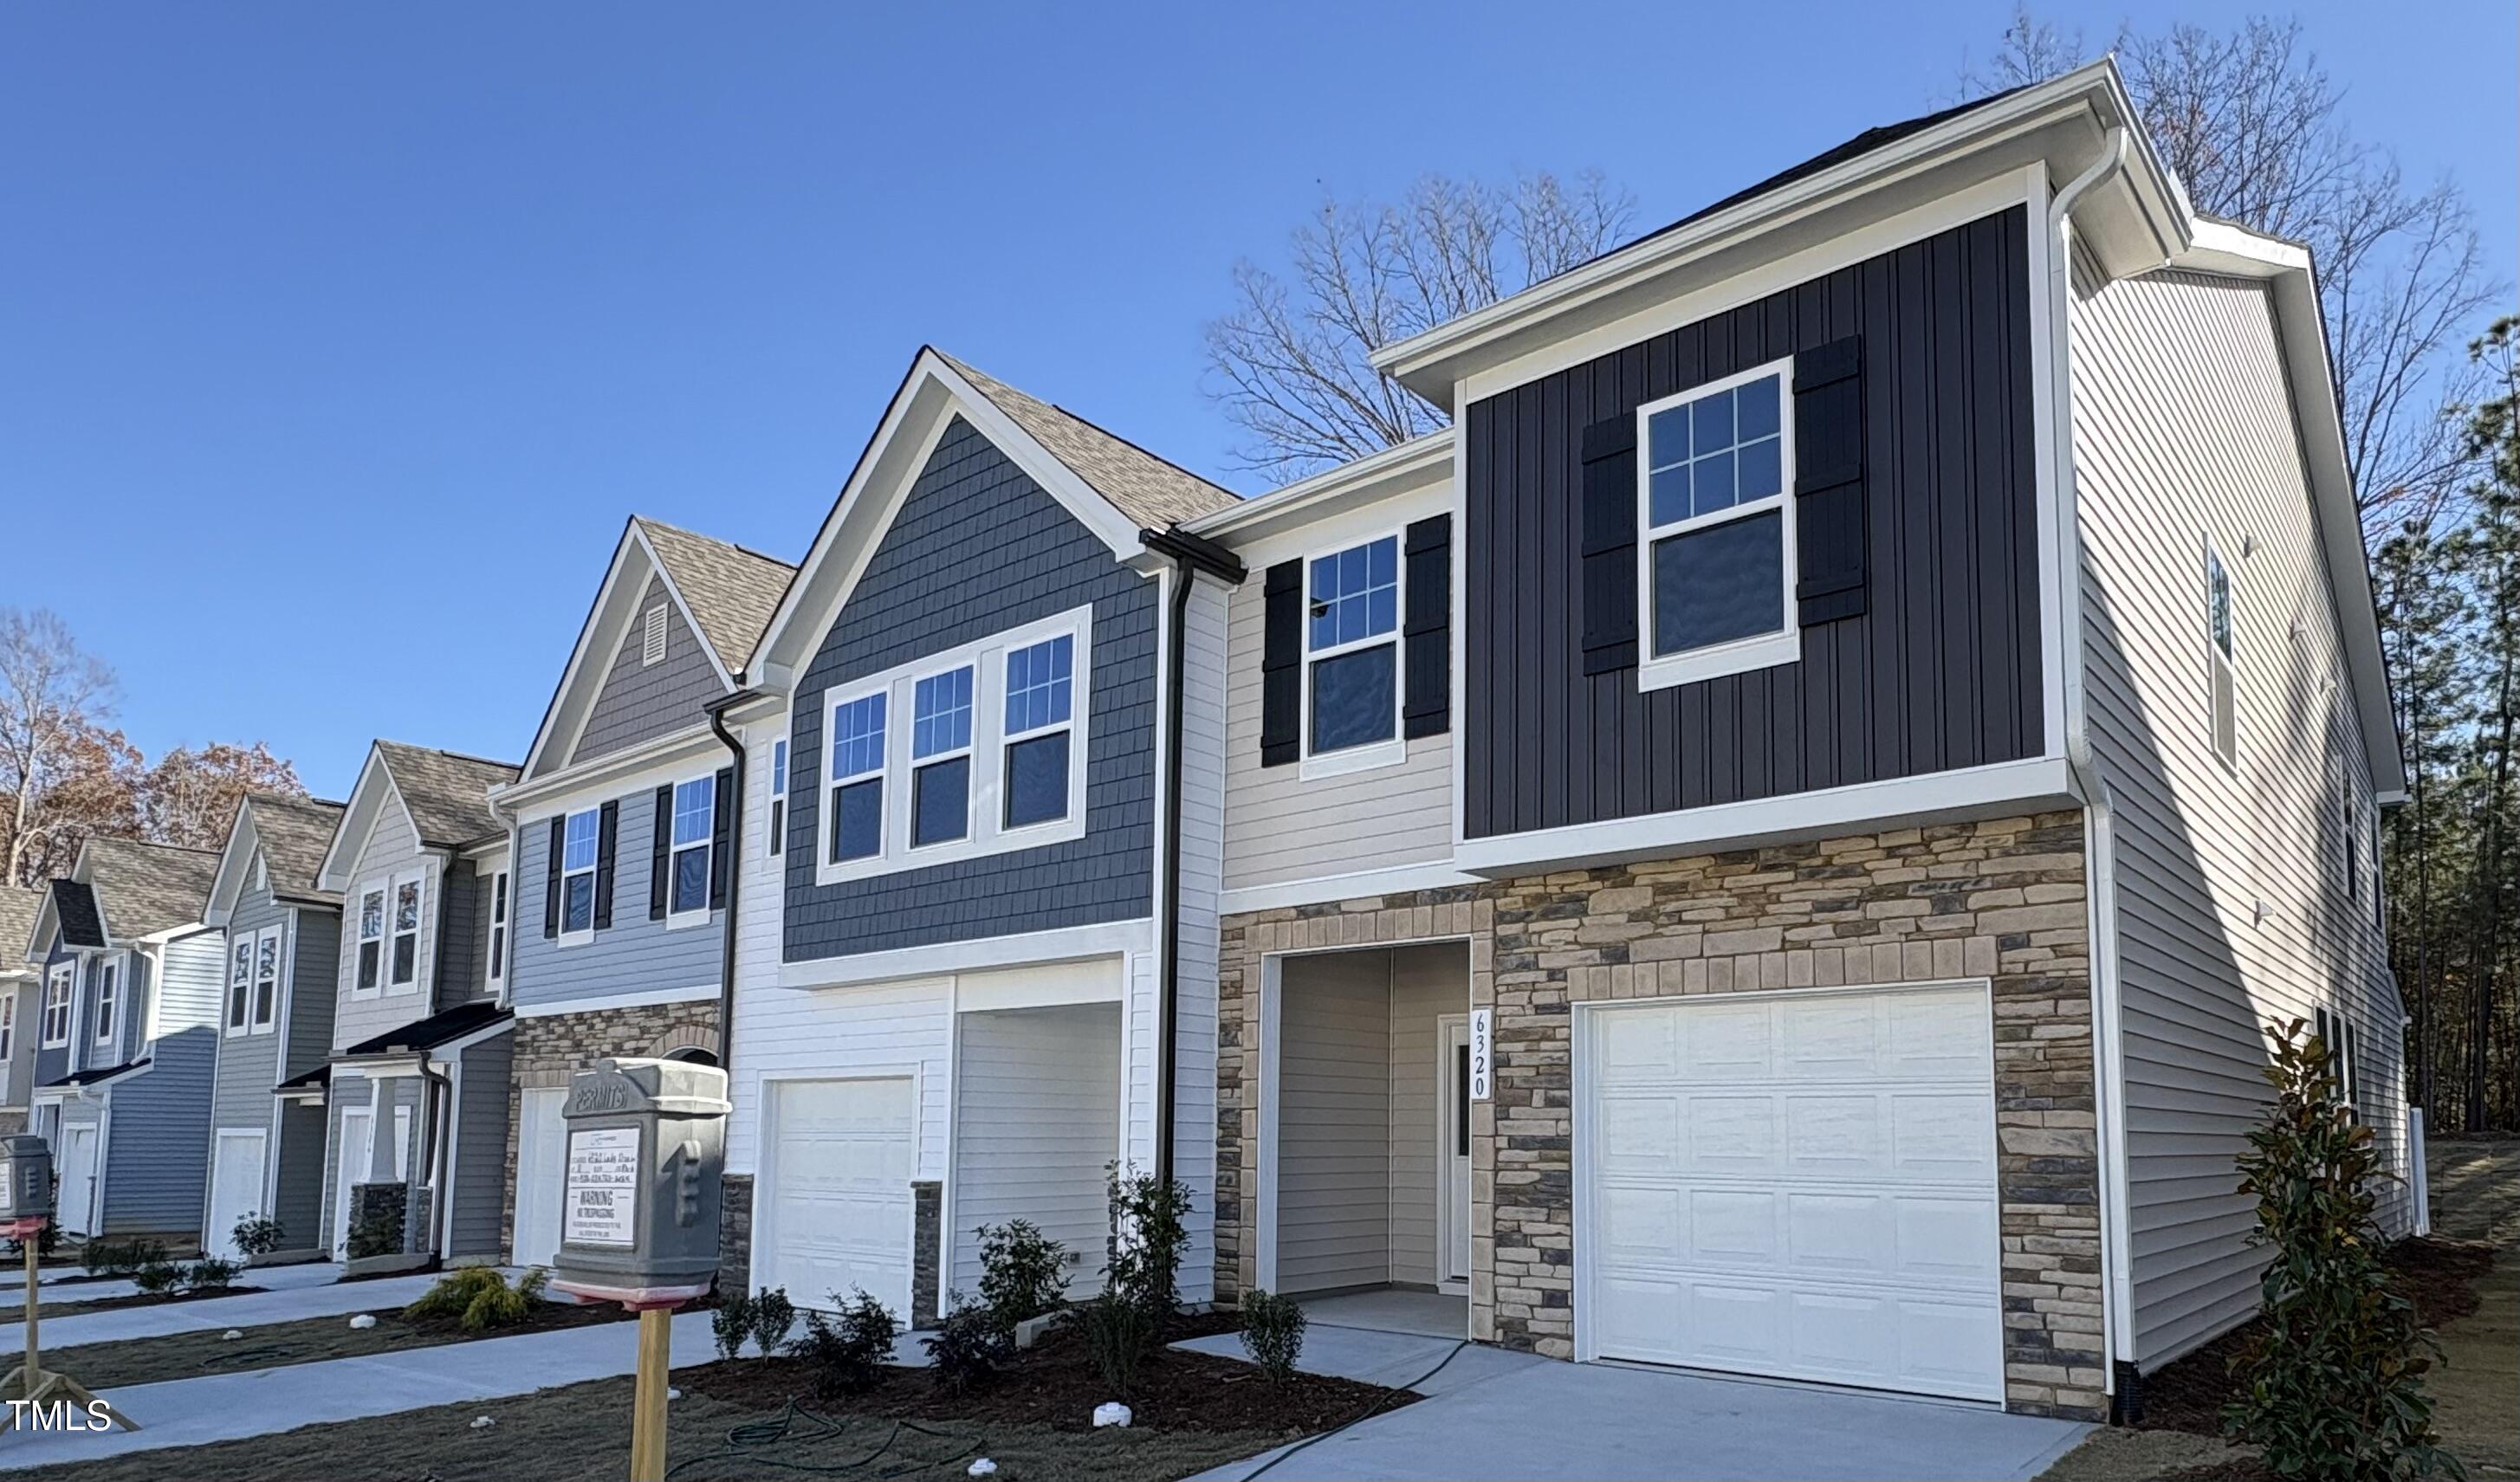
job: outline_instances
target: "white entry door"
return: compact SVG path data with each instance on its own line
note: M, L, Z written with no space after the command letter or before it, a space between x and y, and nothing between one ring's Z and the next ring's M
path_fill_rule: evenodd
M910 1311L915 1154L915 1100L910 1077L772 1082L767 1128L764 1255L753 1270L756 1286L782 1286L798 1306L827 1306L862 1288L900 1316Z
M267 1136L266 1129L221 1129L215 1133L207 1225L202 1234L203 1249L227 1259L242 1259L242 1253L234 1244L234 1229L240 1221L261 1213Z
M344 1109L341 1120L334 1206L333 1246L338 1253L346 1249L353 1187L370 1181L373 1153L373 1112L365 1107Z
M2000 1253L1990 1010L1986 988L1973 986L1735 995L1585 1009L1579 1042L1577 1353L1983 1400L2002 1400Z
M1442 1172L1443 1280L1450 1282L1467 1282L1470 1274L1471 1229L1470 1042L1467 1018L1448 1015L1441 1020L1439 1083L1441 1090L1437 1166Z
M72 1235L92 1235L96 1232L95 1209L97 1149L97 1127L93 1124L63 1129L63 1168L60 1180L58 1197L63 1224Z
M562 1199L565 1158L565 1125L562 1112L568 1094L564 1088L524 1090L520 1097L515 1228L511 1258L517 1266L550 1265L555 1261L561 1240Z

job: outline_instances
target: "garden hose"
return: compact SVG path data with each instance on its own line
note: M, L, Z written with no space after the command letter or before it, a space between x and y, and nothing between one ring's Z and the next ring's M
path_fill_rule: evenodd
M953 1432L903 1419L895 1419L880 1444L861 1458L837 1462L788 1461L757 1455L761 1449L788 1442L819 1443L838 1440L851 1425L800 1408L791 1397L778 1417L737 1424L726 1433L726 1450L686 1459L667 1469L668 1478L709 1461L734 1461L746 1468L764 1467L822 1476L863 1475L875 1479L896 1478L956 1464L982 1452L985 1435ZM905 1433L964 1444L959 1451L933 1460L904 1457L878 1470L867 1470L894 1452Z
M1313 1445L1343 1433L1383 1412L1389 1403L1387 1395L1350 1420L1333 1429L1322 1432L1293 1444L1243 1475L1238 1482L1253 1482L1280 1464ZM1469 1340L1465 1338L1458 1341L1436 1365L1418 1377L1400 1387L1400 1391L1414 1391L1433 1378L1469 1345Z

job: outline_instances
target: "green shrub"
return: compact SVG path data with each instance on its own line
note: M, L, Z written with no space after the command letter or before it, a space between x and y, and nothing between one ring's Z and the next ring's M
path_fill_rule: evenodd
M182 1284L194 1291L224 1290L231 1286L244 1268L242 1263L206 1256L182 1270Z
M173 1262L159 1258L140 1267L130 1276L140 1293L155 1295L172 1293L184 1283L184 1269Z
M829 1319L818 1310L805 1313L806 1332L787 1345L788 1352L812 1366L818 1393L826 1399L865 1392L876 1383L893 1355L897 1325L894 1316L861 1288L840 1309L836 1318Z
M285 1235L284 1228L277 1220L250 1214L238 1221L231 1233L232 1241L246 1256L266 1255L281 1249Z
M1188 1243L1187 1220L1192 1204L1190 1191L1180 1184L1125 1170L1116 1160L1106 1168L1108 1203L1112 1221L1112 1254L1105 1270L1107 1290L1137 1304L1157 1324L1171 1317L1179 1306L1178 1270Z
M1045 1235L1029 1221L1018 1219L997 1226L982 1226L976 1231L982 1271L978 1283L980 1302L1004 1333L1011 1334L1018 1324L1063 1306L1069 1278L1067 1251L1063 1243Z
M1271 1380L1282 1380L1294 1373L1307 1325L1307 1317L1295 1299L1256 1289L1243 1298L1241 1305L1241 1341L1246 1352Z
M529 1317L547 1281L547 1274L540 1266L527 1270L512 1285L497 1268L481 1266L458 1269L443 1276L424 1295L404 1309L404 1317L417 1320L456 1320L466 1331L481 1331L519 1325Z
M2241 1191L2256 1196L2258 1227L2250 1240L2272 1251L2261 1280L2262 1327L2231 1361L2238 1393L2222 1412L2227 1433L2262 1448L2264 1465L2279 1476L2320 1482L2404 1478L2463 1469L2440 1445L2432 1427L2432 1403L2421 1382L2431 1336L2418 1327L2410 1301L2390 1289L2380 1256L2385 1238L2375 1223L2373 1183L2384 1177L2372 1134L2341 1100L2330 1050L2297 1018L2289 1026L2269 1024L2275 1051L2266 1073L2277 1094L2237 1162Z
M1012 1352L1012 1341L994 1311L987 1304L958 1304L941 1322L935 1334L922 1341L930 1358L932 1370L939 1385L959 1393L987 1382Z
M1157 1331L1157 1319L1144 1304L1122 1293L1108 1291L1075 1306L1071 1322L1079 1328L1097 1370L1115 1395L1125 1397L1132 1393L1139 1369L1152 1347Z
M111 1277L135 1277L144 1269L168 1264L168 1252L163 1243L153 1239L137 1237L126 1241L91 1239L82 1250L82 1264L90 1274Z
M782 1351L794 1325L796 1311L783 1286L762 1289L751 1298L753 1317L751 1330L758 1351L764 1358Z
M751 1299L741 1293L722 1291L711 1315L712 1335L722 1360L732 1362L738 1358L742 1344L751 1331L754 1316L754 1305Z

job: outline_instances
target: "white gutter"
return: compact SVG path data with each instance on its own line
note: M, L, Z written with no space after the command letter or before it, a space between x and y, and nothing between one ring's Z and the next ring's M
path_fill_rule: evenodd
M2088 931L2094 1044L2096 1147L2100 1169L2099 1208L2104 1271L2103 1357L2110 1361L2132 1359L2133 1324L2130 1186L2127 1155L2122 1013L2115 899L2113 795L2095 761L2091 745L2082 635L2079 512L2072 444L2072 374L2068 320L2071 298L2072 207L2085 193L2126 165L2132 140L2128 128L2112 126L2101 157L2054 195L2048 206L2051 408L2057 424L2053 444L2053 483L2059 502L2059 536L2054 553L2059 595L2066 760L2086 801ZM2108 1392L2118 1390L2114 1362L2104 1365Z

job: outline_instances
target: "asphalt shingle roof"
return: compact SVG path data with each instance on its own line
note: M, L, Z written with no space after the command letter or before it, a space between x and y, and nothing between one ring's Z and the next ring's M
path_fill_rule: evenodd
M475 1000L459 1005L355 1044L340 1052L338 1058L414 1052L433 1048L510 1017L510 1011L491 1002Z
M487 797L489 787L514 782L519 774L517 766L436 749L381 740L376 744L425 844L458 847L503 832L505 827L492 812Z
M993 404L1142 528L1160 529L1239 502L1237 496L1051 403L1044 402L939 351L939 355Z
M271 873L275 890L284 895L338 901L338 894L317 890L313 883L346 806L342 803L292 794L254 793L248 798L258 839Z
M30 948L34 921L39 912L45 892L40 888L0 883L0 972L14 969Z
M634 516L721 663L731 672L743 668L796 570L791 564L750 550L642 516Z
M111 937L122 941L201 921L218 862L218 852L124 839L93 838L84 846L89 883Z

